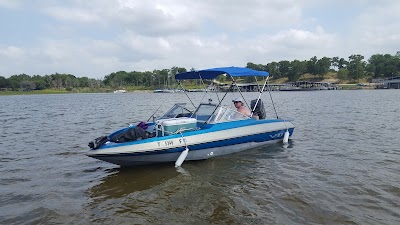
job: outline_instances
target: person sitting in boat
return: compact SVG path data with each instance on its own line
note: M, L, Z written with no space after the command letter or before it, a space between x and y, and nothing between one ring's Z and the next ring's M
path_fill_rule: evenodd
M249 117L251 116L251 112L246 106L245 107L243 102L244 102L242 98L235 98L235 99L231 101L233 102L235 107L236 107L237 111L244 115L248 116Z

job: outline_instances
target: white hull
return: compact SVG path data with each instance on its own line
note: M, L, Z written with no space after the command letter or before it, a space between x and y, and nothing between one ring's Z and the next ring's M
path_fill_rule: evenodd
M202 160L207 159L214 157L226 155L239 152L267 144L271 144L276 143L281 140L274 140L270 141L262 142L257 143L255 142L233 145L228 146L211 148L202 150L192 151L189 150L188 155L185 160L186 161ZM131 166L152 164L163 163L171 163L175 162L178 158L182 152L175 152L159 155L152 155L130 156L108 156L107 159L102 158L102 160L119 165L124 166Z
M121 144L111 144L99 149L90 151L87 155L94 158L100 159L105 161L123 166L169 162L175 162L185 147L185 140L190 150L185 160L201 160L242 151L251 148L270 143L275 143L283 139L286 129L286 125L293 132L294 127L292 123L279 121L268 123L263 123L260 121L259 123L222 130L205 132L199 131L188 132L183 134L183 139L180 134L157 138L153 138L139 141ZM243 121L241 123L251 122L249 121Z

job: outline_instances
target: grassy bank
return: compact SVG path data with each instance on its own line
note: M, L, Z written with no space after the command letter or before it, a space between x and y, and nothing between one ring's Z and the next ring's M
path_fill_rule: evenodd
M0 96L3 95L23 95L44 94L58 94L79 93L112 93L112 92L117 89L105 88L78 88L80 89L62 90L47 89L43 90L23 91L0 91ZM118 89L123 89L129 91L127 92L144 91L150 91L142 87L127 87L125 88L120 88Z
M58 90L44 89L46 90L42 90L24 91L0 91L0 95L24 95L41 94L63 94L70 93L70 92L63 90Z

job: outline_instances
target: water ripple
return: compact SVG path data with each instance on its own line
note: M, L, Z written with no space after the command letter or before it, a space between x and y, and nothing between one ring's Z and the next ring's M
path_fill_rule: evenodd
M186 102L184 95L175 94L129 93L123 95L105 94L37 95L0 97L0 123L1 127L0 156L0 200L0 224L261 224L400 224L400 175L398 141L400 126L398 118L400 93L387 90L377 91L273 92L273 96L277 104L278 116L295 118L295 134L288 146L274 144L219 158L183 164L184 171L177 171L172 164L125 169L84 156L88 141L134 122L147 119L161 105L158 115L167 109L174 100ZM194 93L194 100L201 100L203 93ZM274 116L274 111L268 108L269 116ZM253 93L243 93L249 97ZM231 99L232 93L226 98Z

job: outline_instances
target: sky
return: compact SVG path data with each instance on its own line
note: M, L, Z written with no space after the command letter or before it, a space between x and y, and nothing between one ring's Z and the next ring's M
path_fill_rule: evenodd
M395 0L197 0L24 0L0 0L0 76L7 77L18 74L39 75L62 73L83 77L102 79L110 73L120 71L151 71L179 67L201 69L230 66L244 66L248 63L263 64L285 60L308 60L313 57L339 57L347 59L351 54L362 54L366 59L375 54L388 54L395 55L400 49L400 1Z

